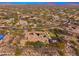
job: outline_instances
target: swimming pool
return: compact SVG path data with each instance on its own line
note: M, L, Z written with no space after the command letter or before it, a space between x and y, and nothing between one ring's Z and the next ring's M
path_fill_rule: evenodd
M4 37L4 35L2 34L0 34L0 39L1 41Z

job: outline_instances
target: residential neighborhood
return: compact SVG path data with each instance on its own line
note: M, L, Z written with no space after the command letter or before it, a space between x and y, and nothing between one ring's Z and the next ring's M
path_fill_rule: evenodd
M62 7L64 6L60 6L44 5L0 5L0 56L77 56L75 55L79 56L79 8L70 6L66 7L68 6Z

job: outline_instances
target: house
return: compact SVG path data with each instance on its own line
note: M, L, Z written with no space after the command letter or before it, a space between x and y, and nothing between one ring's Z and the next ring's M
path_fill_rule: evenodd
M35 41L47 42L48 44L48 37L46 36L47 32L35 31L31 31L33 32L27 32L27 34L25 36L27 37L27 41L28 41L37 42Z

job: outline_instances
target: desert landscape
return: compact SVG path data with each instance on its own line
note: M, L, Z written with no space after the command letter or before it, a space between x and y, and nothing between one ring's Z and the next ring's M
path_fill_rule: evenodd
M79 56L79 9L79 5L66 5L60 6L54 5L48 4L50 5L17 5L5 4L1 4L0 7L0 56Z

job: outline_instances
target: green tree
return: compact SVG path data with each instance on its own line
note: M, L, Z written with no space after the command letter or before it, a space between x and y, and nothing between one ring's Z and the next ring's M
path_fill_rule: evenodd
M33 46L36 48L39 48L44 46L46 45L42 42L38 41L34 43L33 42Z

